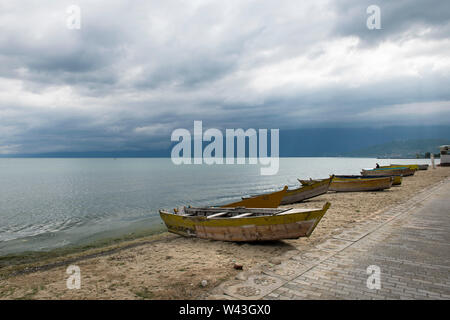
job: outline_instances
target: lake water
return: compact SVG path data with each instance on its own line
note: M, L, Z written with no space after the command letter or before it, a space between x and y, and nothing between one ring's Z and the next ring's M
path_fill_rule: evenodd
M69 159L5 159L0 159L0 255L29 250L45 250L70 245L86 243L101 238L121 235L135 231L151 229L165 229L157 210L162 208L169 209L184 205L202 206L223 204L237 200L242 196L279 190L285 185L292 187L298 185L297 178L324 178L332 174L359 174L361 168L374 167L376 162L386 166L391 163L430 163L425 159L394 160L361 158L281 158L279 173L273 176L261 176L259 165L174 165L169 158Z

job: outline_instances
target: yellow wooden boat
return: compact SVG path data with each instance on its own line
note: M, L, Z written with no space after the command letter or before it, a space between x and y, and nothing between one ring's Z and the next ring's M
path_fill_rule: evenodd
M382 168L366 169L362 169L361 174L364 176L372 175L374 176L378 175L379 176L391 176L396 175L409 176L414 175L414 174L416 170L413 170L407 167L392 167L388 168Z
M169 232L175 233L184 236L226 241L266 241L271 240L294 239L301 237L309 237L330 206L328 202L322 208L314 209L270 208L245 208L241 207L233 208L222 208L218 207L196 208L185 207L178 211L171 213L166 211L160 210L160 215L167 227Z
M335 178L338 179L338 178L343 179L341 178L350 179L357 179L362 178L366 179L375 178L388 177L392 177L393 179L393 186L397 186L401 185L402 181L402 177L401 175L387 176L371 176L353 175L335 175Z
M288 187L286 185L283 190L272 193L264 194L252 197L244 198L240 201L220 206L223 208L232 207L260 208L277 208L280 204L287 191Z
M393 179L393 184L394 186L398 186L402 184L402 179L403 179L401 175L395 175L391 176Z
M298 188L290 190L288 189L281 202L282 205L290 204L300 202L304 200L308 199L324 194L328 191L333 176L329 177L331 178L319 180L315 180L310 183L306 184L302 184L302 186Z
M392 164L390 165L393 166L400 166L409 167L410 169L421 170L428 170L429 165L427 164L420 164L408 165Z
M335 177L332 181L329 190L339 192L349 192L372 191L378 191L388 189L392 186L393 182L393 177L369 178L368 179L362 178L341 178Z
M412 170L419 170L419 165L414 164L408 165L394 165L392 164L388 166L380 166L380 168L393 168L404 167L408 168Z

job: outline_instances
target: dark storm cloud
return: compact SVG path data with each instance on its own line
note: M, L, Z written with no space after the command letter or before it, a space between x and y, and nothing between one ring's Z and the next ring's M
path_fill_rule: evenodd
M1 1L0 13L0 153L22 153L64 151L97 151L155 149L168 147L171 130L178 127L191 127L194 120L202 120L207 127L229 128L246 127L281 128L378 125L395 123L405 125L421 122L449 125L450 106L448 88L450 84L450 4L444 1L298 1L234 1L224 2L202 1L115 1ZM367 7L372 4L380 5L382 30L367 30ZM81 30L66 29L67 7L74 4L81 7Z

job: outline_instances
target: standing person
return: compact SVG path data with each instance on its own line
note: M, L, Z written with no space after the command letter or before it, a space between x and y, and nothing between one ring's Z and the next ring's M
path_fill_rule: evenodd
M380 166L377 162L376 164L376 168L380 168Z

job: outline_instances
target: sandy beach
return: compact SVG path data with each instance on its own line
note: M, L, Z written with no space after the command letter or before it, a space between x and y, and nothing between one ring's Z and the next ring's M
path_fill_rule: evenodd
M402 203L418 192L437 183L450 175L450 167L438 167L424 171L419 171L412 177L405 177L401 186L379 192L329 193L301 203L286 207L320 207L327 201L331 202L331 207L310 237L284 241L271 242L260 244L234 243L187 238L167 233L137 239L102 248L97 248L60 257L39 261L26 265L17 265L0 269L0 299L200 299L206 297L212 289L224 281L235 277L239 271L234 269L234 263L242 264L245 271L264 262L276 263L279 256L291 250L304 251L321 242L341 228L366 219L376 219L377 214L388 207ZM69 276L66 271L68 265L77 265L81 271L81 288L77 290L67 290L66 281ZM206 286L201 285L202 279L207 281Z

